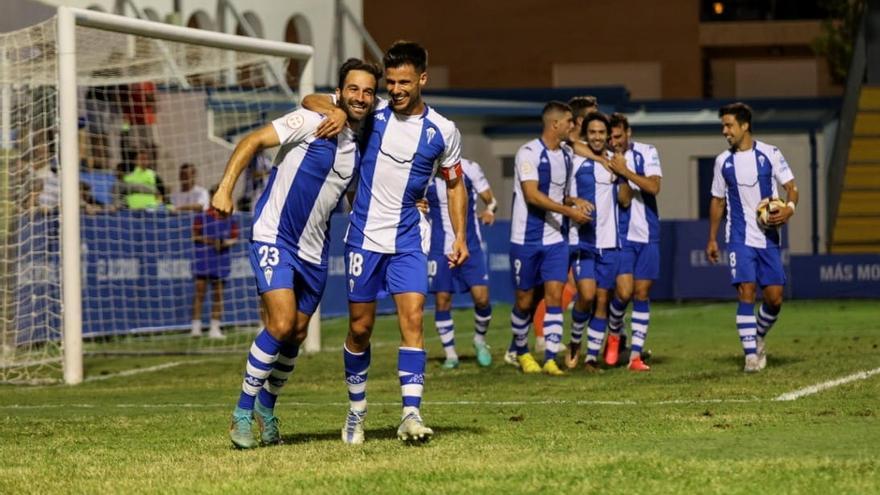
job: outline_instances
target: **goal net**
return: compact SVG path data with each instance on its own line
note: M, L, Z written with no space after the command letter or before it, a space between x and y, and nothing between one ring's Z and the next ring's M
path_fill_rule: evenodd
M296 100L288 87L312 92L310 47L202 31L62 7L58 18L15 32L0 34L0 168L0 309L0 382L38 383L82 380L82 355L88 372L90 356L121 356L113 366L124 368L126 355L212 353L246 350L260 323L259 307L247 254L251 210L266 181L270 160L257 159L239 180L237 213L231 219L221 220L203 211L209 189L219 181L234 144L241 136L292 109ZM288 82L289 59L302 69ZM66 40L68 24L72 26L75 51ZM76 74L69 80L64 66L73 62ZM202 336L192 336L194 325ZM79 271L80 277L64 276Z

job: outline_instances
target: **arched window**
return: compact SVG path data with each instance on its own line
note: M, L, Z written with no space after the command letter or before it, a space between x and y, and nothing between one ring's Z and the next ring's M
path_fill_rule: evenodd
M311 27L309 22L303 15L297 14L290 18L286 26L285 41L291 43L297 43L309 45L313 44L313 39ZM286 78L288 85L292 88L296 88L299 84L300 74L303 66L303 62L293 59L289 59L286 73Z
M187 78L188 82L193 86L214 86L218 82L215 80L216 72L212 69L205 68L206 73L198 73L204 71L199 69L199 66L209 61L203 59L206 53L204 49L198 46L192 45L186 45L185 51L186 55L186 67L185 71L190 74ZM196 10L189 18L187 22L187 27L206 30L216 30L216 25L207 13L202 10Z

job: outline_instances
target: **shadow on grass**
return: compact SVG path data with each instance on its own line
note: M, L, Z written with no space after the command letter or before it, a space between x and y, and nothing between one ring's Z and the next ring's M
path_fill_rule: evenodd
M292 445L316 442L341 442L341 429L335 429L318 432L309 432L297 433L281 436L285 445ZM428 425L434 430L435 436L480 435L486 431L482 428L463 426L434 426ZM397 426L386 426L376 429L366 428L365 433L366 441L397 439Z

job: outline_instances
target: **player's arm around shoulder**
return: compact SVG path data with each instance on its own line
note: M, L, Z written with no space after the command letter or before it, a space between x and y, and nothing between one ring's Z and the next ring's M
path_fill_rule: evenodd
M216 192L211 200L211 206L222 216L226 216L232 213L234 205L232 194L236 183L241 173L248 165L256 153L263 149L280 145L280 140L273 123L264 126L248 134L238 143L229 159L225 170Z

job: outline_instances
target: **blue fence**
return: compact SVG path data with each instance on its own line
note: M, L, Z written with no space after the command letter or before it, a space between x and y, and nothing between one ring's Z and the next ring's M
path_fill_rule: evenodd
M84 333L88 336L187 328L191 319L193 284L190 273L192 215L161 212L125 212L115 214L83 215L82 220L82 237ZM22 219L19 242L18 293L17 319L23 340L37 341L52 337L48 329L59 328L61 311L58 284L59 262L57 216L40 216ZM704 221L670 221L662 223L661 278L652 289L652 298L658 300L699 299L733 299L736 291L730 286L726 257L717 265L710 264L704 253L708 224ZM835 256L784 256L789 279L787 296L797 298L880 298L880 255ZM247 254L248 242L241 242L232 249L233 268L225 289L224 323L249 323L258 321L257 299ZM499 220L495 225L483 228L484 249L490 271L490 293L494 302L510 302L514 298L509 269L509 222ZM337 215L332 221L328 284L322 304L323 316L338 316L347 314L345 271L342 240L346 226L344 217ZM238 215L244 240L249 236L250 217ZM393 301L389 298L379 302L379 311L393 312ZM458 306L468 306L468 295L457 295L455 301ZM209 306L206 302L204 319Z

